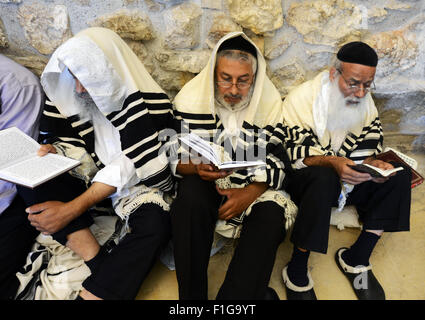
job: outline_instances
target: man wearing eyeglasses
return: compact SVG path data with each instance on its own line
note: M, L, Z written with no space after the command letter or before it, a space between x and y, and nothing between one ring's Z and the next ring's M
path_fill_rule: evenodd
M369 174L353 170L350 166L361 163L372 165L385 170L402 165L378 160L374 157L382 151L383 137L380 120L370 92L375 88L374 79L378 58L376 52L367 44L360 42L350 42L341 47L330 70L325 71L291 91L284 101L283 106L287 149L294 169L290 174L289 183L286 189L299 209L291 237L294 247L291 260L282 272L288 299L316 299L312 278L307 266L310 252L327 253L331 207L337 207L340 212L345 205L355 205L363 228L358 238L350 248L340 248L335 254L336 264L347 278L359 299L385 299L384 290L374 275L369 260L376 244L384 232L409 231L411 171L407 168L386 178L374 178Z
M283 241L286 231L295 219L296 207L282 189L286 182L284 170L286 164L290 166L289 159L283 147L282 122L282 101L279 93L266 75L266 66L264 58L251 40L241 32L234 32L223 37L214 48L208 64L198 75L184 86L174 100L175 117L182 120L182 131L193 133L209 141L227 161L263 160L267 165L231 172L220 170L212 164L198 162L192 156L186 164L181 155L174 171L179 178L177 198L172 203L170 212L172 224L174 254L180 299L207 299L212 297L208 289L208 265L215 234L239 239L223 283L217 295L216 299L278 299L276 292L268 286L278 246Z

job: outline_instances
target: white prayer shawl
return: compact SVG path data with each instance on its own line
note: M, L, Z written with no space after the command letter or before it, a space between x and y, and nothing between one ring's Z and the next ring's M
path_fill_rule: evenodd
M90 270L81 258L71 250L56 241L50 236L40 234L36 239L26 260L26 263L16 275L20 284L16 294L16 300L75 300L82 288L83 281L91 274ZM90 229L99 244L107 246L105 243L117 243L122 224L117 223L117 216L100 216L94 218L94 223Z
M173 189L173 180L165 153L160 152L163 142L159 140L160 132L168 127L172 117L172 106L167 96L146 70L140 60L122 39L113 31L103 28L89 28L82 31L61 45L53 54L41 76L41 82L48 98L44 110L40 126L42 143L53 143L59 152L82 161L83 165L72 171L73 175L84 180L88 183L106 166L117 163L103 178L114 173L114 169L118 168L117 175L128 176L124 181L129 181L124 192L111 196L115 211L122 219L128 219L128 215L144 203L150 202L158 204L165 210L169 210L169 202L164 193ZM97 127L106 129L105 124L111 128L104 131L111 137L102 137L103 132L95 132L96 123L91 119L96 119L87 109L75 93L75 81L68 70L72 72L85 88L97 107L97 119L105 120ZM114 148L103 147L100 151L98 145L99 136L105 140L104 146L108 146L108 139Z
M282 105L281 96L266 74L266 63L261 53L253 42L243 32L232 32L223 37L216 45L206 66L199 74L185 85L174 99L174 109L175 118L180 121L178 131L186 133L190 131L220 146L219 151L224 160L250 160L231 157L228 153L232 144L224 132L223 124L216 111L214 95L214 73L217 51L221 44L226 40L240 35L254 45L257 49L257 57L258 65L252 97L245 113L243 122L237 142L235 154L249 154L249 150L259 149L264 151L266 166L258 169L241 170L233 173L224 179L220 179L215 182L222 188L242 188L253 182L266 182L270 188L261 196L244 212L238 217L226 221L218 220L216 231L225 236L235 238L239 237L242 226L243 218L248 215L255 204L262 201L273 201L282 207L286 220L286 228L290 227L294 221L297 209L286 192L281 190L285 177L285 164L290 165L283 147L282 114ZM185 152L182 147L178 151L180 155ZM223 146L226 146L226 153Z
M285 127L285 142L292 166L296 168L296 161L307 157L324 155L327 156L339 156L348 158L352 160L356 163L361 163L367 158L376 155L382 151L383 139L382 127L379 118L378 113L370 93L365 96L367 108L362 126L355 128L347 134L339 150L335 152L332 148L331 133L326 129L330 88L329 75L329 71L323 71L313 79L302 84L291 91L285 99L283 103L283 112ZM339 201L339 211L344 207L347 194L352 190L353 186L348 184L342 184L342 192Z

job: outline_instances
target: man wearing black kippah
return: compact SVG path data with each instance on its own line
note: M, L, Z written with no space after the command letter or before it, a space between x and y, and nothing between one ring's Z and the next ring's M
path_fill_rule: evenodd
M304 83L290 92L283 104L283 110L287 151L290 157L293 170L288 173L289 183L286 189L299 209L291 237L294 247L292 258L282 273L288 299L316 299L312 279L307 267L310 251L326 253L328 246L329 226L332 206L340 211L347 205L355 205L363 228L356 242L349 248L340 248L335 255L336 264L347 278L359 299L372 300L385 299L384 290L372 272L372 267L369 260L375 246L384 231L388 232L409 231L409 226L411 193L410 188L411 173L408 167L385 178L375 178L368 174L353 170L350 165L364 163L386 170L402 164L382 162L374 157L382 151L383 138L382 129L377 110L370 93L374 88L374 79L378 58L376 52L364 42L350 42L341 47L330 70L322 72L312 80Z

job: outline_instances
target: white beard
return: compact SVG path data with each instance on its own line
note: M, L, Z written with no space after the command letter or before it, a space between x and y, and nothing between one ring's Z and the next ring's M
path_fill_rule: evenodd
M97 107L95 103L91 97L88 92L80 93L75 92L75 95L77 103L79 103L80 107L80 111L79 115L81 120L92 120L92 110L96 108L97 110Z
M339 88L337 79L334 79L331 83L328 107L327 129L331 131L338 130L343 130L347 132L351 131L352 129L362 127L367 113L367 100L364 98L359 98L352 96L344 97ZM351 103L355 101L356 103Z
M338 85L338 77L331 82L328 109L327 128L331 135L331 144L332 148L335 152L340 149L341 145L345 139L347 133L351 132L356 128L362 128L367 111L367 100L364 98L359 98L352 96L344 97Z

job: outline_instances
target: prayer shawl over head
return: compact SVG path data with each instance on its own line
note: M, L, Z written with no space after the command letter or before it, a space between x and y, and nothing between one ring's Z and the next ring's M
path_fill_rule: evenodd
M377 110L369 92L365 97L367 105L367 111L362 125L348 133L339 150L335 153L331 147L331 137L330 132L326 128L328 109L330 86L329 75L329 71L324 71L311 80L304 83L292 90L285 99L283 103L283 112L285 125L286 145L289 156L293 165L299 159L312 156L321 155L329 156L334 155L348 158L359 164L368 157L376 155L382 151L383 137L382 129Z
M118 130L121 150L134 166L139 181L136 185L138 192L131 191L131 199L125 199L125 204L137 196L140 201L118 214L124 216L133 210L149 197L151 201L161 202L162 192L170 191L173 187L173 180L166 155L160 152L163 143L159 139L160 132L169 126L172 120L172 106L167 96L149 74L139 59L123 40L113 31L103 28L89 28L80 32L60 46L53 54L41 76L41 82L48 99L46 103L40 127L42 143L54 143L57 149L68 156L79 158L84 164L74 173L89 182L94 173L110 164L101 162L95 150L95 134L92 122L87 116L87 111L75 92L75 81L69 70L85 88L95 104L109 123ZM120 204L114 204L115 209Z
M219 179L216 183L222 188L242 188L253 182L266 182L270 188L261 196L243 213L238 217L232 219L227 222L219 221L216 230L227 237L238 237L244 216L249 214L252 206L260 201L273 201L283 206L288 229L293 221L296 209L286 193L278 190L283 188L285 183L285 165L290 165L282 143L284 138L282 128L282 101L279 93L266 74L266 63L261 53L253 42L243 32L234 32L226 35L218 42L214 49L207 65L200 73L183 87L174 100L174 114L176 119L181 121L176 129L180 134L192 132L217 145L223 160L254 160L249 158L250 154L262 154L261 158L267 165L258 169L240 170L233 173L225 179ZM214 74L217 51L221 44L226 40L240 35L253 44L257 51L258 66L252 95L234 150L231 147L230 139L225 133L223 124L216 111L214 92ZM179 160L185 151L181 146L179 150Z

